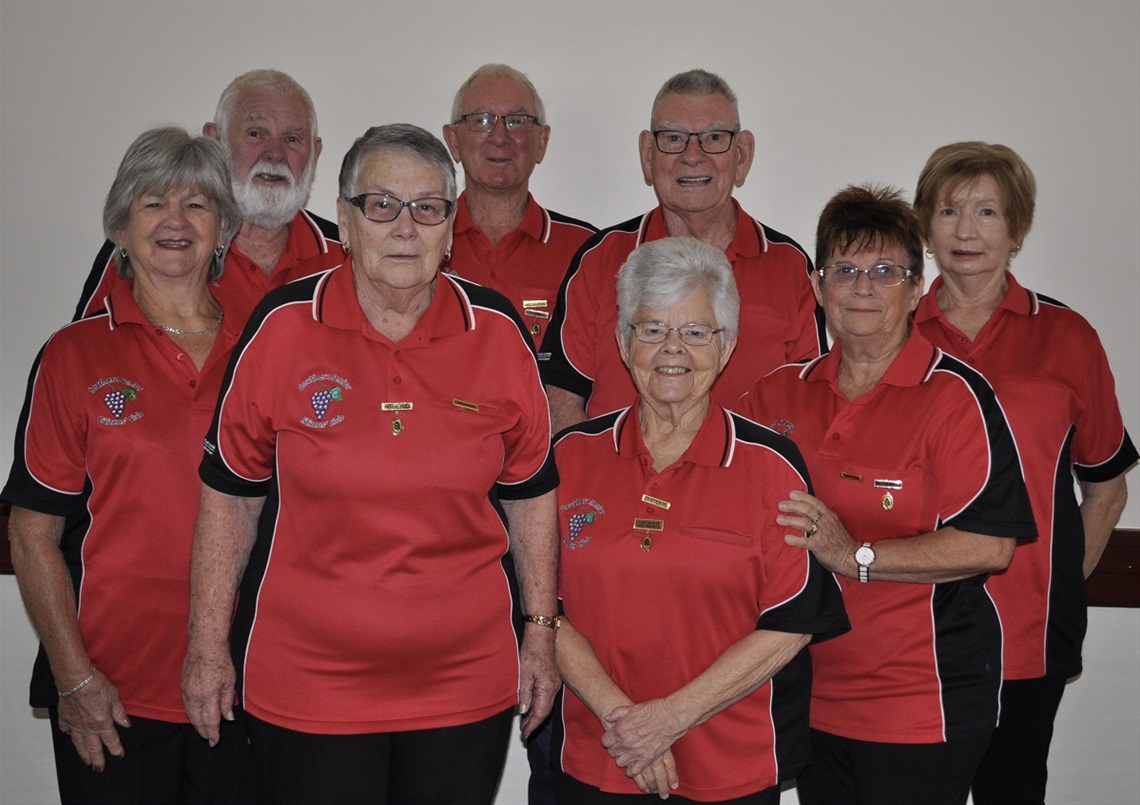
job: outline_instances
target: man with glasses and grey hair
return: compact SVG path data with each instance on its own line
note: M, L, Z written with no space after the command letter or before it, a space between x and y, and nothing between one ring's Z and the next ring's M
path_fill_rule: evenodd
M796 242L750 217L733 198L733 189L743 185L754 157L755 141L751 131L741 129L736 97L723 78L698 68L674 76L665 83L653 102L650 129L640 133L639 148L644 179L656 193L660 205L651 212L603 231L586 243L570 263L541 352L550 356L542 365L555 430L633 403L636 392L620 356L614 334L617 323L615 276L629 254L641 243L670 236L690 236L723 250L731 262L741 299L739 342L734 355L712 389L713 400L728 408L762 376L784 363L816 357L826 350L826 331L808 279L813 266L806 252Z
M231 158L234 194L244 221L224 257L224 272L211 290L223 308L223 314L243 323L262 296L303 261L309 273L340 264L344 258L336 224L303 210L308 200L321 147L315 110L309 94L291 76L276 70L254 70L236 77L221 95L214 120L203 125L203 133L222 142ZM75 313L76 320L103 307L103 301L112 287L122 281L117 269L115 245L107 240L96 258Z
M465 187L456 204L452 256L445 266L458 275L494 289L506 296L524 318L536 347L541 343L566 266L582 243L597 231L592 225L540 207L528 190L532 171L544 158L551 130L539 95L525 74L504 64L486 64L476 69L455 94L450 123L443 127L443 135L454 160L463 164Z

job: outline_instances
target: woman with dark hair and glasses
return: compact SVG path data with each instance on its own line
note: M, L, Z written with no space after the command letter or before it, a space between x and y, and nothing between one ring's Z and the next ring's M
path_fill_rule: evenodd
M412 125L388 125L369 129L348 151L340 173L339 224L348 260L336 269L291 283L265 298L237 346L207 441L201 472L205 484L193 556L190 647L184 675L187 708L194 725L212 741L238 693L250 718L251 743L270 802L492 802L505 759L513 711L520 707L525 735L545 719L558 684L554 658L557 562L553 464L547 408L528 331L505 297L439 271L451 245L456 182L449 153L435 137ZM509 550L517 565L526 620L520 647L511 621L512 597L503 563Z
M565 616L557 640L558 660L566 685L554 719L555 794L560 805L602 805L638 801L650 793L682 802L730 802L736 805L778 805L781 781L792 779L808 760L807 727L810 663L802 649L815 635L830 636L848 629L837 586L816 560L784 542L775 507L789 488L811 489L796 446L778 435L718 406L709 391L737 345L740 301L730 262L721 250L692 238L663 238L634 249L618 274L616 340L639 396L633 406L581 423L558 434L555 451L562 480L558 493L562 554L560 592Z
M1018 541L1036 534L1015 443L992 389L981 374L932 346L914 327L911 316L923 292L922 237L914 211L896 190L849 186L827 204L818 223L814 288L836 341L831 353L808 363L782 367L760 381L742 401L741 412L786 434L801 447L815 486L814 496L794 491L780 505L779 523L793 530L786 542L809 550L839 578L852 627L848 634L811 648L814 672L811 711L813 762L797 781L803 805L965 804L970 781L995 728L1001 679L1001 622L984 585L989 574L1008 566Z
M1032 225L1036 190L1034 175L1022 158L1008 146L971 141L948 144L934 151L919 177L914 201L921 229L940 274L916 309L916 326L932 343L979 368L994 385L1018 440L1039 534L1038 539L1018 550L1010 567L987 583L1005 626L1001 722L973 782L972 795L976 805L1044 803L1053 724L1067 680L1082 671L1081 648L1087 624L1085 578L1092 573L1128 499L1125 473L1137 461L1137 451L1125 430L1107 357L1095 330L1083 317L1059 302L1023 287L1009 270ZM1074 491L1074 475L1082 491L1079 506Z

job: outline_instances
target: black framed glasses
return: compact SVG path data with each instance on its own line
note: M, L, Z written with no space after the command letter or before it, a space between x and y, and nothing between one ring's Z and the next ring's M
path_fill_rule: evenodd
M913 276L913 272L909 269L902 266L886 263L879 264L867 269L861 269L853 265L845 263L838 263L818 268L818 273L822 282L833 287L851 286L856 283L860 274L865 274L872 284L882 287L891 287L896 286Z
M690 132L664 129L652 132L654 137L657 149L662 152L672 154L683 153L687 148L691 138L696 137L701 150L708 154L718 154L728 151L737 132L730 130L711 130L699 132Z
M676 331L683 343L692 346L705 346L710 344L714 335L723 332L724 328L714 328L708 325L696 323L688 323L675 327L671 327L662 322L640 322L629 324L638 341L653 344L665 342L669 332Z
M499 120L503 121L507 133L524 133L532 131L537 123L537 117L529 114L513 113L502 115L498 115L486 112L474 112L462 116L455 122L456 126L461 123L472 131L484 133L488 133L492 131Z
M367 193L350 198L346 197L342 200L357 207L368 220L380 223L394 221L400 214L403 208L407 207L412 218L417 223L428 226L440 225L449 217L454 208L454 202L440 197L425 197L409 201L403 201L391 195L382 193Z

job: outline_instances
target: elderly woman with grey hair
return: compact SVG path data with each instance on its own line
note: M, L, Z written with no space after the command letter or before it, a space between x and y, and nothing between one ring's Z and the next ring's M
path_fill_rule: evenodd
M18 426L14 464L1 497L13 506L9 529L18 584L41 643L31 686L31 706L49 708L61 800L65 803L248 802L242 739L218 753L196 738L183 709L179 686L188 615L190 550L200 487L196 473L201 443L240 325L211 295L209 282L220 273L225 249L241 221L231 190L228 159L221 144L174 127L142 133L125 154L103 209L106 234L117 244L122 281L101 301L101 310L54 333L36 360Z
M558 435L554 450L562 481L557 493L562 550L560 590L563 615L557 641L558 662L565 684L556 712L552 755L560 760L554 783L559 803L611 803L650 793L691 802L778 803L780 783L805 766L810 668L801 649L816 635L835 635L848 628L837 585L815 560L785 545L776 510L786 485L811 489L804 463L792 442L713 403L708 392L736 346L739 302L731 267L723 253L692 238L668 238L644 244L632 253L617 275L617 343L640 396L636 405L576 425Z
M351 147L342 164L337 216L348 260L338 268L291 283L266 297L237 346L209 435L200 474L205 482L192 564L191 639L183 677L188 714L212 743L238 692L247 712L252 746L269 802L491 802L504 764L514 708L523 712L526 735L548 715L558 682L554 661L557 561L553 462L547 406L528 332L508 301L499 294L439 271L451 244L456 181L444 144L417 126L390 125L371 128ZM525 622L520 646L511 622L512 596L503 564L509 549L518 567Z

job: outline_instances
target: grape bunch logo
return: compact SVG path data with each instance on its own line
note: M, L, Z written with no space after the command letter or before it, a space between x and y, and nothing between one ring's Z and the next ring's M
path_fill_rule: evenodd
M102 399L104 407L112 415L100 414L96 418L101 425L117 426L136 421L144 416L142 411L134 410L128 413L129 404L138 402L142 386L124 378L114 377L102 379L88 388L88 393L95 394L103 390Z
M331 389L322 389L315 392L311 397L311 401L314 412L318 421L323 420L327 413L331 402L335 401L340 402L343 397L343 391L340 386L336 386Z
M561 540L568 549L575 550L590 544L592 538L583 534L586 528L595 524L604 513L604 506L591 499L578 499L560 507L561 512L570 512L568 520L568 535Z
M344 421L345 416L337 411L338 405L344 401L346 391L352 388L351 383L339 375L324 373L311 375L298 384L298 390L306 393L308 406L311 408L312 414L305 413L300 420L305 426L315 429L323 429L337 425Z

